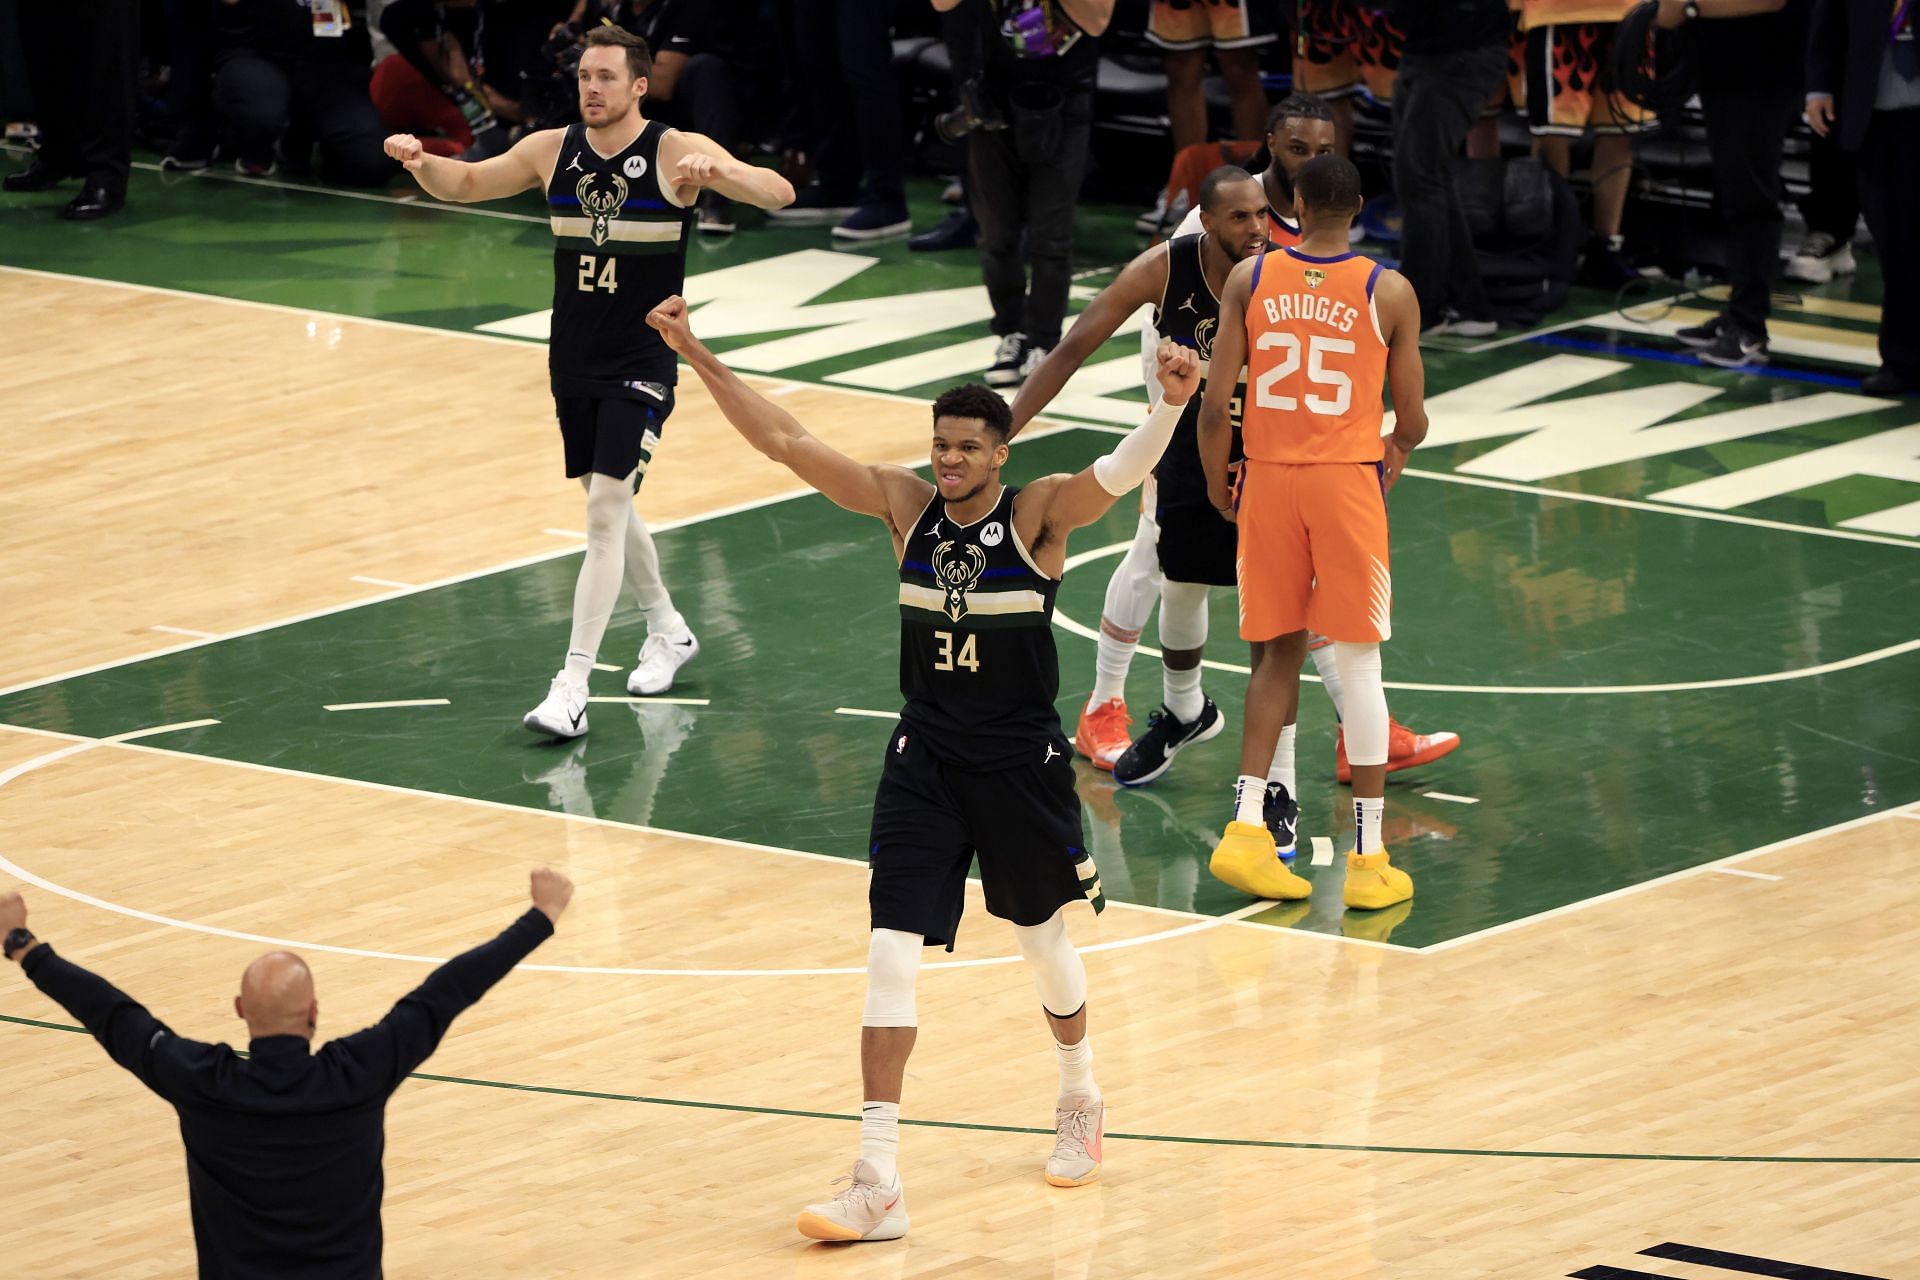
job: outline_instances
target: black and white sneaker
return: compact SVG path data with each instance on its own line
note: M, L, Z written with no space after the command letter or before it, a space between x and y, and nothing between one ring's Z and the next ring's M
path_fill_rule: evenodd
M1696 351L1700 361L1724 368L1739 369L1767 363L1769 359L1769 345L1766 336L1747 334L1729 321L1722 325L1713 343Z
M1266 788L1263 804L1263 816L1265 824L1274 837L1278 855L1283 859L1292 859L1296 853L1299 806L1282 785L1270 781Z
M1115 763L1113 774L1115 781L1125 786L1140 786L1151 782L1163 775L1170 767L1176 754L1184 747L1208 740L1218 735L1225 728L1225 718L1215 703L1208 697L1194 722L1182 722L1164 706L1150 714L1147 731L1132 743Z
M738 229L732 201L712 190L703 192L697 206L697 230L706 235L731 235Z
M1725 315L1717 315L1702 324L1683 327L1675 332L1674 337L1684 345L1695 348L1705 348L1713 345L1718 339L1725 322Z
M1018 386L1028 373L1028 355L1032 349L1025 333L1012 333L1002 337L995 353L994 361L984 375L985 384L994 387Z

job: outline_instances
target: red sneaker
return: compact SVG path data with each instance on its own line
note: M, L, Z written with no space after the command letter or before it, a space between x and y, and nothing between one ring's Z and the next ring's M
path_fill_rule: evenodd
M1086 757L1099 769L1111 772L1117 760L1131 744L1129 730L1130 718L1123 698L1113 698L1089 711L1083 708L1074 737L1074 747L1077 753Z
M1418 734L1390 717L1389 756L1385 769L1388 774L1401 770L1427 764L1444 757L1460 745L1459 735L1451 732ZM1336 740L1336 780L1342 784L1351 784L1352 775L1345 749L1344 730L1340 730Z

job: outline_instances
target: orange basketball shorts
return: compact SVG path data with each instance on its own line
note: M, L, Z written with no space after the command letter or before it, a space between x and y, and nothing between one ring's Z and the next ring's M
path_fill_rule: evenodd
M1264 641L1305 629L1336 641L1377 644L1390 638L1391 587L1387 509L1379 463L1280 464L1248 459L1243 468L1237 500L1240 633L1244 640Z

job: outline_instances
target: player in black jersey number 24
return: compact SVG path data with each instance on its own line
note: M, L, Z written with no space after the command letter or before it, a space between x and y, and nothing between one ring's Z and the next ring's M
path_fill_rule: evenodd
M1060 1074L1055 1143L1044 1172L1054 1186L1081 1186L1099 1177L1105 1116L1087 1039L1086 972L1064 929L1064 907L1075 902L1104 903L1086 844L1070 754L1054 705L1060 676L1050 620L1071 530L1093 523L1150 473L1200 379L1198 353L1169 341L1156 358L1164 399L1141 427L1082 472L1044 476L1018 488L1001 484L1011 417L1006 403L985 385L958 386L933 405L932 483L906 467L857 463L811 435L789 413L749 389L691 333L684 301L675 297L648 318L700 377L725 416L750 444L845 509L879 518L889 531L899 565L903 714L886 743L870 841L870 943L861 1047L864 1093L860 1153L842 1190L798 1215L800 1233L822 1240L887 1240L904 1235L909 1221L897 1164L900 1100L906 1064L917 1035L914 987L923 946L952 944L962 912L968 868L977 854L987 911L1008 921L1034 976L1054 1040Z
M625 575L648 621L648 636L626 686L633 695L662 694L700 647L662 583L656 549L632 502L672 408L677 365L673 354L645 322L650 309L684 289L686 247L702 188L770 210L792 202L792 186L773 171L743 164L711 139L646 120L640 112L652 59L644 39L607 24L588 33L578 72L582 124L528 134L501 156L470 164L426 154L411 134L388 137L386 147L436 199L465 202L501 199L531 188L545 189L554 239L554 293L549 364L568 477L580 480L587 494L587 545L577 581L567 659L542 702L523 719L530 730L567 739L587 731L588 679Z

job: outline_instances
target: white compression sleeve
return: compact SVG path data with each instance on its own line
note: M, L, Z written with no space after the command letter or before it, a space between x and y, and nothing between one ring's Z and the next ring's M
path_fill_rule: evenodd
M1388 762L1390 722L1383 683L1380 647L1377 643L1336 642L1332 645L1344 689L1344 728L1349 762L1355 765L1379 765Z
M1143 482L1153 471L1171 438L1174 428L1185 408L1185 402L1175 405L1162 401L1154 407L1143 424L1125 437L1113 451L1092 464L1095 478L1110 494L1120 497Z

